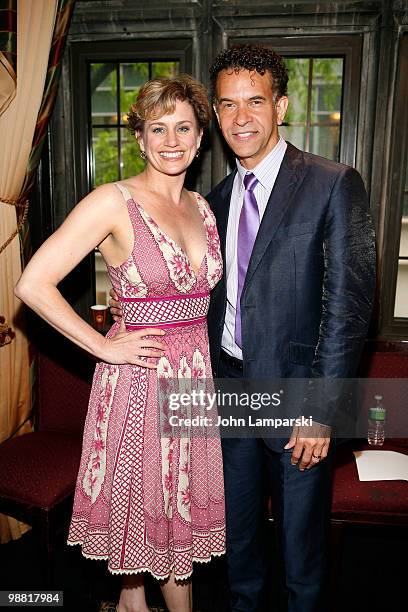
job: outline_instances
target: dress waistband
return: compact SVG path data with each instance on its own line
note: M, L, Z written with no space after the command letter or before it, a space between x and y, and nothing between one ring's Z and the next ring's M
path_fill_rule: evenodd
M210 297L208 292L185 295L169 296L146 298L119 298L121 303L126 327L129 330L136 330L148 327L157 327L161 328L185 326L204 322L208 311Z

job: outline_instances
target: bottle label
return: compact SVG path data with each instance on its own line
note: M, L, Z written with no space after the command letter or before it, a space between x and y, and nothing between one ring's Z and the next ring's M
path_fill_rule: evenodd
M369 418L373 420L380 421L385 421L386 411L384 408L372 407L374 408L370 408L369 413Z

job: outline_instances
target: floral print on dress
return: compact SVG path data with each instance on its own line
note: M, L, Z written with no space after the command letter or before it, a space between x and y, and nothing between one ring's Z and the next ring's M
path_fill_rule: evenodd
M196 348L193 355L192 374L192 378L196 379L199 378L206 378L206 368L205 364L204 357L201 352Z
M155 239L166 261L170 276L176 288L183 293L187 293L194 285L196 281L196 276L190 265L187 257L181 247L162 231L154 220L141 206L136 204L143 218L150 228Z
M180 441L180 452L179 463L180 467L179 474L177 496L177 510L180 516L187 522L191 522L190 487L190 439L184 436Z
M206 258L207 262L207 279L210 289L214 287L220 279L222 275L223 267L222 258L220 250L220 243L215 218L208 205L204 199L197 193L197 199L201 213L203 217L207 235L207 254Z
M177 510L180 516L187 522L191 522L190 491L190 428L186 427L180 440L180 450L179 463L180 467L177 490ZM178 372L178 386L181 393L191 393L193 380L194 375L193 371L188 364L186 356L181 356ZM191 406L189 405L184 407L184 410L182 414L183 418L192 418L192 413Z
M162 474L162 482L164 506L165 515L171 520L172 514L173 474L173 462L174 442L173 437L161 437ZM158 393L165 394L167 387L165 384L166 379L173 379L174 375L172 368L169 361L166 357L161 357L158 363L157 371L158 383ZM165 406L167 417L168 420L168 406ZM169 385L168 392L172 388ZM159 401L159 405L163 400Z
M133 297L141 304L159 302L149 322L153 326L162 324L162 312L158 305L165 300L182 300L186 317L191 323L174 327L166 321L165 356L158 360L158 370L125 364L117 366L120 372L117 385L110 381L115 396L109 409L110 387L101 402L101 389L108 381L107 363L99 364L94 378L87 422L85 426L84 444L69 536L69 544L81 544L83 555L97 559L108 559L108 570L116 574L148 572L159 579L165 579L173 572L177 580L184 580L191 575L194 561L206 561L225 552L225 521L221 448L219 438L209 434L205 425L197 437L186 427L181 436L169 425L167 435L160 435L158 404L162 387L168 390L211 388L211 373L207 331L204 317L195 317L195 300L184 300L194 294L206 296L221 276L221 255L216 253L219 242L212 213L204 199L197 197L197 205L206 230L207 246L199 271L191 270L191 263L182 249L150 222L124 185L116 184L126 202L134 235L133 250L127 261L116 267L108 266L110 279L117 294L127 299L123 304L130 304ZM109 339L120 331L116 322L109 333ZM110 410L109 421L104 434L105 420Z
M122 289L122 293L123 297L144 297L147 295L148 291L146 284L144 283L138 270L136 266L132 260L129 260L121 266L124 275L121 280Z
M92 503L96 500L101 490L104 479L106 468L106 441L109 417L110 412L112 405L117 382L119 375L119 370L118 366L112 365L106 365L101 379L100 398L96 416L95 432L88 464L83 481L83 487L85 492L91 499Z
M167 518L171 519L173 514L172 509L173 503L173 469L174 439L170 437L171 438L162 438L161 441L162 465L162 484L163 490L164 512Z

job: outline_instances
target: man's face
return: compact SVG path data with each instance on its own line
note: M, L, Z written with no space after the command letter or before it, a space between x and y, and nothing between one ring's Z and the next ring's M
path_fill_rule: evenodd
M272 150L279 140L278 127L283 121L288 103L287 97L283 96L275 102L273 94L271 74L267 72L262 76L257 72L244 69L237 73L232 70L222 70L218 76L216 84L216 101L214 108L221 130L226 141L245 168L252 169Z

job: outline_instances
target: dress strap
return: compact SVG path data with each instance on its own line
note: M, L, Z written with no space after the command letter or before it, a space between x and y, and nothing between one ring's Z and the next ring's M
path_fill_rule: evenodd
M132 199L132 197L129 191L125 186L118 182L115 182L114 184L119 190L122 194L126 202L127 202Z

